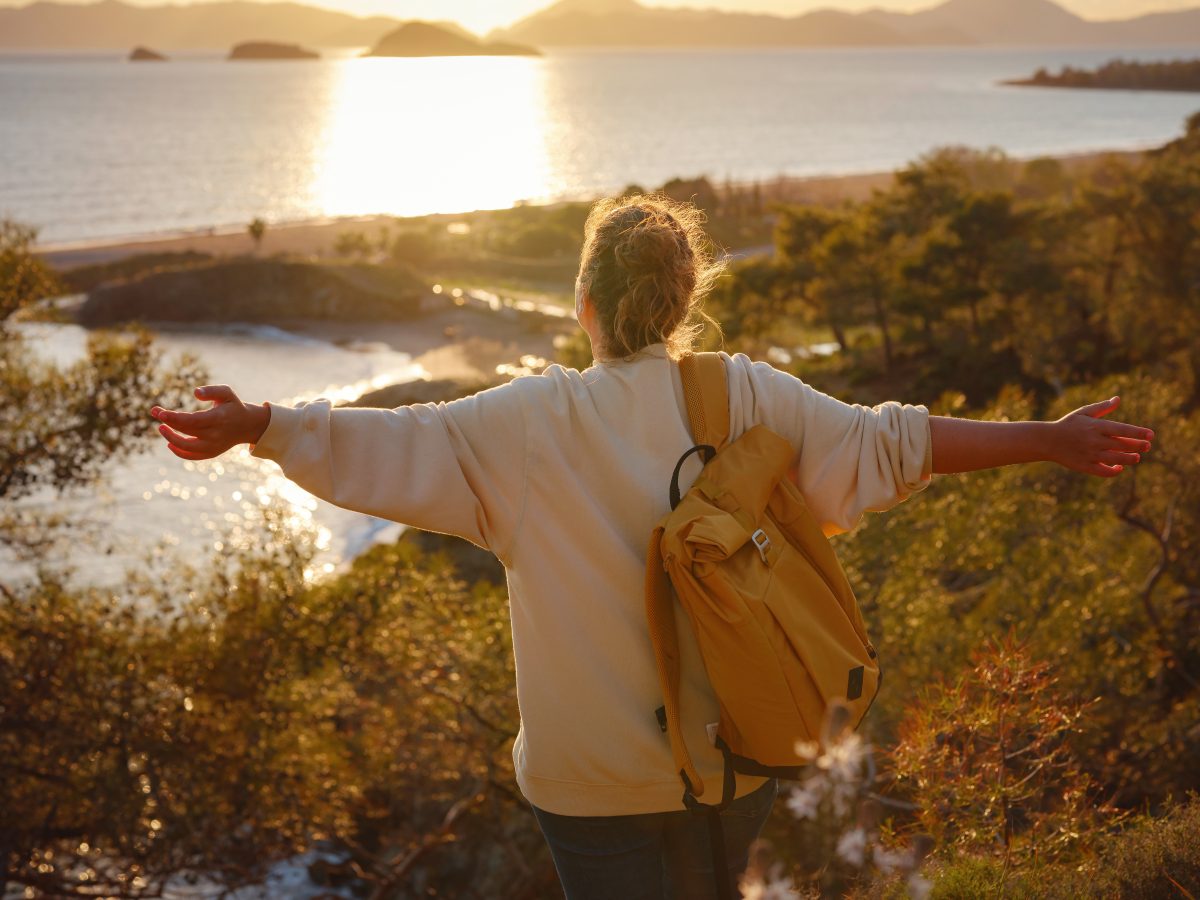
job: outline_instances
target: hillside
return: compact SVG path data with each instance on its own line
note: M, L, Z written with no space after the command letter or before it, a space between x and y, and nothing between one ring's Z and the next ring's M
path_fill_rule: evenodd
M426 286L406 270L372 268L358 265L316 264L297 260L242 258L206 260L134 274L127 279L104 282L92 288L77 313L79 323L92 328L135 320L188 322L216 321L276 322L284 318L306 318L402 320L418 314Z
M448 56L488 56L539 55L539 51L531 47L517 44L496 42L484 42L468 34L454 32L434 24L423 22L409 22L388 33L365 56L409 57Z
M506 28L492 32L488 38L531 43L540 46L600 47L609 46L869 46L959 44L1032 45L1175 44L1200 40L1200 9L1148 15L1124 21L1090 22L1048 0L950 0L927 10L910 14L875 10L854 14L822 10L795 16L731 13L713 10L649 8L633 0L563 0Z
M85 4L46 2L39 1L23 7L0 7L0 49L111 49L125 51L132 46L149 46L159 50L222 49L242 41L265 36L277 41L320 47L367 47L402 23L398 20L381 16L363 18L289 2L258 3L245 0L222 0L218 2L148 7L136 6L117 0Z
M561 0L507 28L491 32L485 42L540 47L691 47L967 45L1042 45L1071 46L1185 44L1200 41L1200 8L1146 15L1123 21L1090 22L1047 0L951 0L913 14L874 10L854 14L824 10L793 16L720 12L712 9L645 7L635 0ZM223 48L257 36L314 47L374 47L405 23L385 16L364 18L290 2L239 0L143 7L116 0L79 4L40 0L24 7L0 8L0 49L126 49L140 44L168 50ZM427 23L463 40L457 51L421 52L398 37L398 46L381 55L478 55L479 38L452 22ZM518 52L494 47L488 53Z
M1167 91L1200 92L1200 59L1153 63L1141 63L1114 60L1095 70L1087 70L1065 67L1057 75L1040 68L1031 78L1008 81L1008 84L1019 86L1114 90Z

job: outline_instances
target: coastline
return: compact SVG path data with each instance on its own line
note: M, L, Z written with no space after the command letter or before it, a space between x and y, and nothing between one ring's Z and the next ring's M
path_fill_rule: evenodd
M102 264L145 253L201 252L218 256L248 254L256 249L244 226L221 226L200 229L43 244L35 250L54 269L62 270L83 265ZM813 176L782 176L757 183L765 201L829 206L867 199L876 189L886 189L896 176L894 171ZM353 228L375 234L396 221L396 216L379 214L341 217L325 217L269 224L261 247L265 254L322 255L329 252L339 233ZM1144 154L1144 149L1095 150L1046 155L1063 163L1069 171L1089 166L1100 159L1115 157L1134 162ZM475 213L433 213L423 216L405 217L405 221L443 221L448 223ZM755 182L733 182L734 190L750 191ZM595 197L539 205L551 207L570 202L587 202ZM1014 157L1014 162L1026 162L1035 157Z

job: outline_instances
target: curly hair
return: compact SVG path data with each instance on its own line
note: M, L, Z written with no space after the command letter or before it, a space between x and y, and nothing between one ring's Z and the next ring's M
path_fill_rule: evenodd
M591 297L602 330L604 354L613 357L630 357L651 344L664 343L673 359L690 349L705 323L717 324L702 312L702 302L725 267L713 259L710 240L703 230L704 215L697 207L659 195L636 195L598 201L587 218L579 276L580 284Z

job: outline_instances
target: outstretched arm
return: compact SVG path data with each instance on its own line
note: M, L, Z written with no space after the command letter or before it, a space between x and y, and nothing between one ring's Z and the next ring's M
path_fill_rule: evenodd
M929 417L933 449L933 472L941 474L959 473L1020 463L1051 461L1076 471L1101 477L1113 477L1121 473L1124 467L1138 463L1141 453L1149 451L1154 434L1152 429L1108 420L1104 418L1118 407L1121 398L1115 396L1109 400L1085 406L1054 422L992 422L934 416Z
M252 455L277 462L286 477L314 495L341 507L436 532L455 534L494 551L505 562L518 527L526 482L528 442L525 435L521 378L509 384L444 404L415 404L394 409L335 408L327 398L299 402L296 406L244 404L227 385L209 385L196 390L197 399L213 401L213 408L188 413L155 407L151 412L172 453L185 460L208 460L243 442L253 444Z

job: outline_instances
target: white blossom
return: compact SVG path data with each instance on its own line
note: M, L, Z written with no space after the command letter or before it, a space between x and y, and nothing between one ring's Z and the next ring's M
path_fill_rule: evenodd
M813 741L797 741L795 744L795 752L797 756L810 762L814 761L820 753L820 748L818 743Z
M932 882L928 879L914 872L908 879L907 884L909 895L913 900L926 900L931 892L932 886Z
M839 857L848 863L856 867L861 867L864 863L867 838L863 828L855 828L841 835L836 846L836 852Z
M780 874L781 867L777 864L773 867L765 879L758 875L745 877L740 885L742 900L801 900L801 896L790 878Z
M829 772L835 779L846 782L854 782L860 778L865 756L869 749L858 734L850 733L828 748L816 761L818 767Z
M907 852L899 850L889 850L876 844L873 849L872 858L875 865L883 875L888 875L898 870L906 868L912 864L911 855Z
M786 804L788 808L797 819L816 819L822 799L823 779L814 778L803 786L792 790Z

